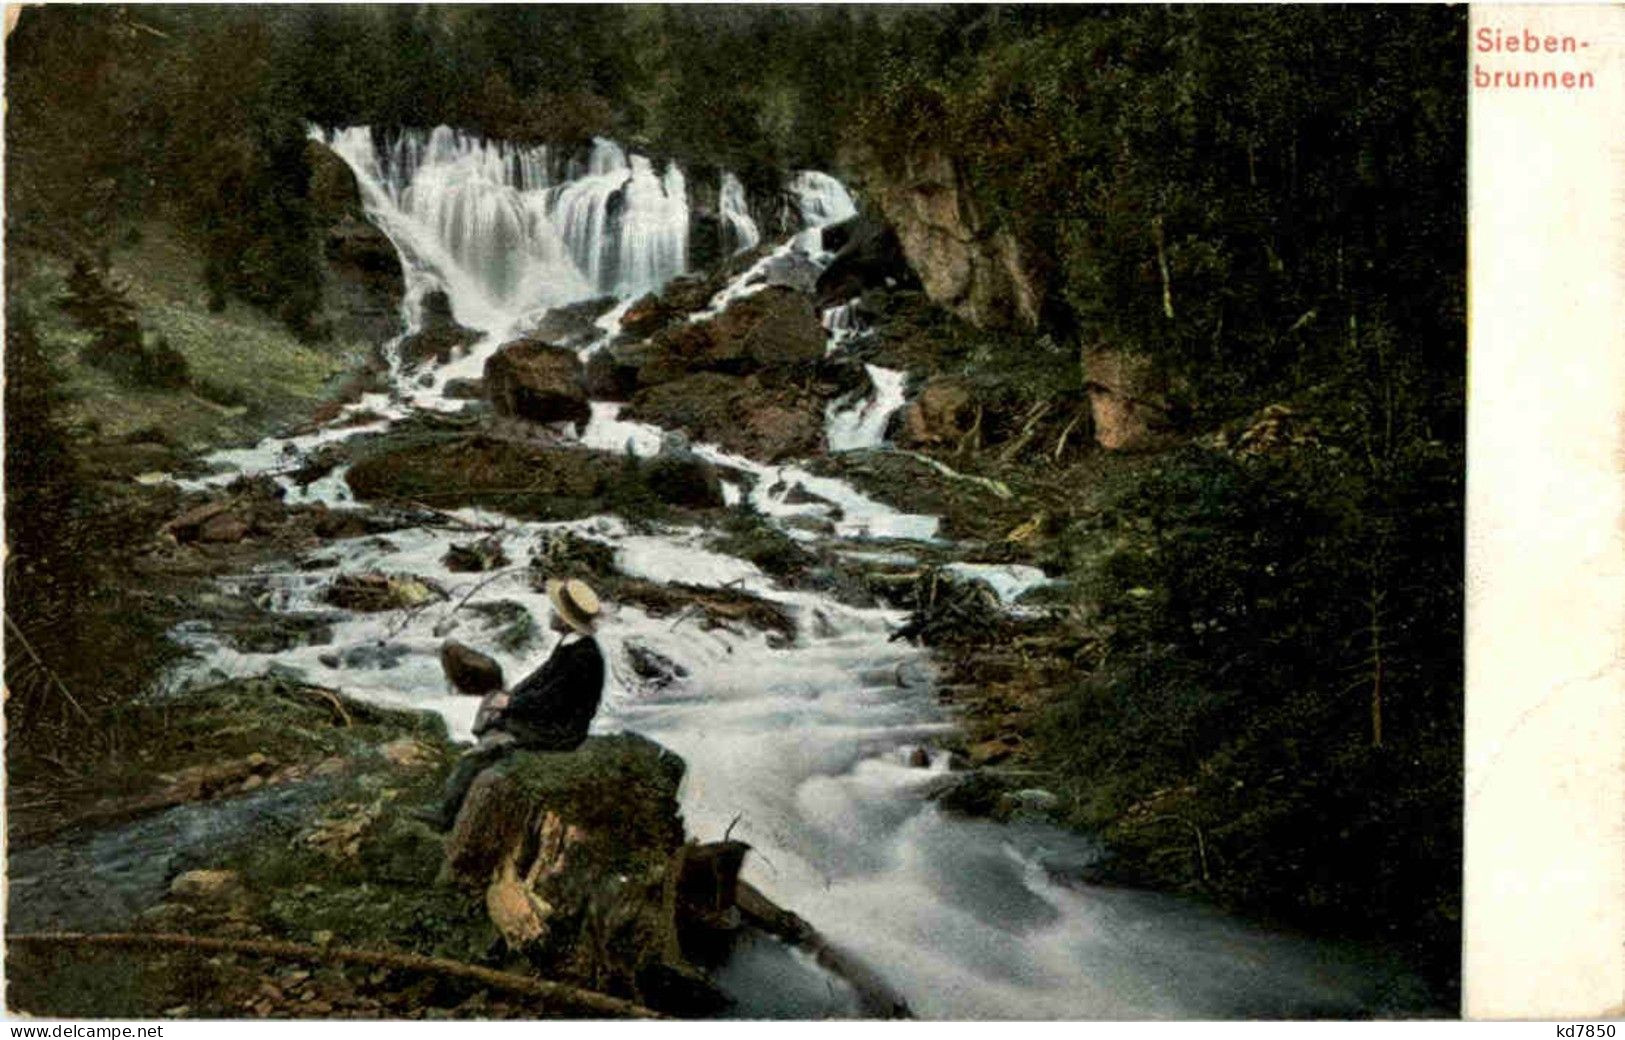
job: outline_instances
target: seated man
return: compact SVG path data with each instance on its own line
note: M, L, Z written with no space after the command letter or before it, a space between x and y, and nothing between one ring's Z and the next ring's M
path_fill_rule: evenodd
M495 695L482 705L474 726L481 743L461 757L446 784L443 804L438 812L423 815L441 830L450 829L477 775L515 750L570 751L583 743L600 703L605 674L604 659L593 635L601 607L596 594L584 582L572 579L565 581L550 580L546 588L554 610L549 626L563 636L545 663L518 684L508 695Z

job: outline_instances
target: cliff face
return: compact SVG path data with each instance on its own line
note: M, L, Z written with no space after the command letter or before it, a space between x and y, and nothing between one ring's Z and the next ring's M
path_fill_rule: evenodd
M852 165L862 171L862 184L867 198L896 230L904 252L930 299L977 327L1030 330L1038 325L1042 289L1027 267L1015 238L1006 231L989 227L955 162L939 151L913 154L895 163L881 163L868 156L858 157Z
M321 143L310 142L305 153L311 168L309 195L319 234L325 267L324 290L324 316L337 337L371 343L383 343L400 331L399 305L405 291L398 255L388 237L366 219L359 187L353 173L338 155Z

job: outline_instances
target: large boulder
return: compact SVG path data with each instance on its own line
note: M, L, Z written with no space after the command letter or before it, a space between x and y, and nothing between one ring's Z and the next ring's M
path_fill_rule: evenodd
M669 382L695 372L716 372L738 375L764 371L778 378L811 370L824 356L825 334L808 296L785 286L774 286L737 300L711 320L673 324L654 336L637 374L640 385L648 386Z
M526 339L504 345L486 363L483 375L487 397L497 415L541 423L568 422L584 425L590 417L584 369L577 355L570 350L535 339Z
M1150 358L1125 351L1098 349L1085 353L1083 365L1096 442L1104 449L1122 451L1153 450L1167 444L1169 410L1168 385Z
M905 410L898 440L903 445L913 447L953 446L966 436L974 423L975 400L970 387L964 380L949 376L938 376L928 381Z
M604 334L596 322L616 305L614 297L601 297L548 310L530 332L530 338L541 340L571 349L581 349Z
M840 245L834 258L818 277L815 288L817 305L822 308L846 302L873 288L908 289L918 288L918 279L909 265L895 230L884 222L866 213L841 224ZM831 242L831 229L825 229L826 246Z
M761 280L771 287L782 287L808 294L813 292L822 269L807 255L798 251L793 251L776 257L764 264L761 273Z
M635 393L639 383L639 373L653 350L646 341L619 339L590 354L585 364L584 379L587 392L591 400L614 401L626 401Z
M386 341L400 332L400 303L406 290L398 251L385 234L367 220L359 186L351 169L337 154L320 142L309 141L305 152L311 173L308 192L314 224L321 229L326 273L324 280L324 312L332 331L342 339L370 343Z
M824 447L823 401L791 387L766 385L758 376L743 377L704 372L641 390L633 399L625 413L626 417L682 431L697 441L720 444L724 449L766 463L818 454Z

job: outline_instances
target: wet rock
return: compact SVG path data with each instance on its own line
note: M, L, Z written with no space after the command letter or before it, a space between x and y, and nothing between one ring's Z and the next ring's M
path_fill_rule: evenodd
M895 230L878 218L863 214L837 226L824 229L825 247L837 249L835 257L819 275L815 286L817 305L821 308L838 305L874 288L915 288L919 282L908 262Z
M318 504L315 508L315 518L313 522L313 531L319 537L326 539L342 539L358 537L368 533L370 529L366 517L356 512L347 510L330 510L324 505Z
M481 696L505 688L502 666L491 657L454 640L448 640L442 645L440 656L442 667L450 686L458 693L473 696Z
M446 593L435 584L424 578L371 572L353 575L347 574L337 576L323 593L325 601L344 609L365 612L372 612L417 607L446 598Z
M411 653L408 648L400 644L374 643L355 646L341 652L335 651L319 655L318 659L325 667L364 670L388 670L396 667Z
M595 323L617 304L615 297L601 297L548 310L531 332L533 338L552 343L573 350L582 348L600 337L604 333Z
M486 362L484 376L487 397L497 415L524 419L538 423L571 422L584 425L590 417L583 366L573 351L536 339L527 339L505 345Z
M469 543L452 543L443 557L443 564L452 572L480 572L489 571L506 565L509 561L499 538L492 536Z
M322 314L330 330L343 341L383 342L398 334L400 305L405 289L398 251L385 234L367 220L355 174L343 160L322 142L309 141L305 150L311 173L308 192L314 225L321 230L328 305Z
M449 399L468 400L483 400L486 395L485 385L483 379L466 378L450 379L441 387L441 395Z
M724 501L720 476L714 465L689 451L688 453L658 456L646 463L646 480L650 488L661 500L671 504L691 508L714 508L724 506Z
M974 399L969 385L956 377L941 376L930 379L905 410L900 443L912 447L949 446L956 444L968 434L974 422Z
M634 337L645 338L652 335L679 316L677 309L662 301L658 294L650 293L633 302L623 314L620 325L623 332Z
M594 400L625 401L635 393L639 383L639 373L650 351L647 342L619 340L593 352L585 363L584 381L589 397Z
M636 640L629 639L624 644L623 651L632 672L642 683L647 690L661 690L680 680L688 677L689 671L682 665Z
M718 372L737 375L763 371L781 379L814 368L824 356L824 332L806 295L785 287L773 287L734 301L719 315L708 320L670 324L649 340L647 348L620 354L622 362L636 361L640 386L657 386L696 372Z
M436 291L425 295L422 305L420 331L404 338L398 348L401 359L409 368L431 361L444 365L480 339L480 332L461 326L455 321L448 298L444 292Z
M742 842L725 840L706 844L689 843L680 850L675 863L676 880L675 887L679 942L685 955L697 963L719 963L731 947L732 936L743 924L738 906L739 874L749 846Z
M761 276L769 287L781 287L805 294L812 293L818 280L821 268L802 252L791 252L774 258L763 266Z
M908 759L908 765L913 768L925 769L930 767L930 756L928 751L922 747L915 747L910 753Z

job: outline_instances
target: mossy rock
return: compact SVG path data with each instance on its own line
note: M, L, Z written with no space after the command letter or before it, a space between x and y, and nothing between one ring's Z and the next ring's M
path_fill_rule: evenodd
M420 501L436 507L483 506L525 519L566 520L612 511L634 517L660 514L668 508L649 479L648 467L631 458L570 447L516 442L477 434L448 441L443 439L380 450L357 462L347 473L348 484L361 501Z
M510 849L523 844L537 814L552 813L585 835L571 858L572 867L592 865L594 873L625 871L663 862L684 840L676 794L686 768L681 758L647 738L632 733L589 738L578 750L567 752L516 752L481 778L479 786L490 788L471 793L447 851L447 862L451 875L476 881L486 881Z

